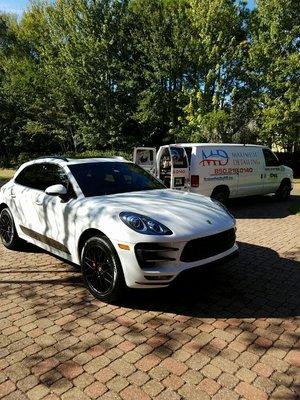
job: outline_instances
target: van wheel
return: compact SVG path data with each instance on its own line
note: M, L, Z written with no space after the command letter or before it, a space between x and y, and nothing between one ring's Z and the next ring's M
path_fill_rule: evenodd
M224 187L218 187L214 189L211 195L211 199L212 198L216 200L217 200L223 204L226 204L228 200L229 196L229 192L228 188Z
M13 217L11 212L8 208L4 208L0 213L0 235L1 241L5 247L11 250L15 250L18 249L21 243L21 240L18 235L16 229Z
M276 191L275 195L278 200L285 201L289 199L291 190L291 186L290 182L286 181L283 181L277 191Z
M83 248L81 258L81 267L84 280L89 291L99 300L110 302L114 302L120 298L121 298L126 288L122 267L117 254L111 243L106 237L95 236L86 241Z

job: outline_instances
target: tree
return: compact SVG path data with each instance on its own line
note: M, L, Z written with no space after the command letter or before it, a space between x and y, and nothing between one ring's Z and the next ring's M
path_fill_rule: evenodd
M258 122L260 139L270 145L274 142L287 149L291 148L295 142L299 141L300 123L300 102L299 93L300 71L300 4L291 0L258 0L257 9L253 13L250 26L251 46L249 53L249 77L256 87L252 94L256 102L256 118Z
M196 1L190 1L189 16L189 21L192 31L191 41L189 50L188 67L184 89L188 102L184 109L185 116L181 121L182 127L179 131L178 137L189 135L196 141L202 140L213 141L231 140L231 133L229 124L230 110L234 93L241 87L241 73L246 33L244 28L245 10L243 5L236 4L230 0Z
M53 2L34 2L20 19L4 14L0 16L0 159L17 159L22 153L35 154L91 150L128 150L136 144L159 144L177 141L220 141L277 143L288 150L299 143L299 87L300 5L292 0L257 0L258 8L250 12L243 1L219 0L59 0Z

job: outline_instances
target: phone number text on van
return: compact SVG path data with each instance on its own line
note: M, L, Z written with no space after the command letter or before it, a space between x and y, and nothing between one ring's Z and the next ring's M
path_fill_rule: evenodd
M245 173L251 173L253 172L253 168L218 168L214 170L214 175L227 175Z

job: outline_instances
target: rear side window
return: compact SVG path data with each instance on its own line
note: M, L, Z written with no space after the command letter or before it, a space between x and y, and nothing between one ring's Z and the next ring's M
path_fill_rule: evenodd
M41 165L39 164L35 164L24 168L18 175L15 179L15 182L23 186L35 189L39 189L38 184L40 180L41 176Z
M40 163L31 165L22 170L18 176L16 177L15 182L21 185L34 189L38 190L45 191L47 187L57 184L62 184L69 190L69 181L67 176L63 169L59 166L55 164L47 163Z
M265 160L266 166L269 167L279 166L280 164L278 159L274 153L270 150L265 148L263 148L263 152Z

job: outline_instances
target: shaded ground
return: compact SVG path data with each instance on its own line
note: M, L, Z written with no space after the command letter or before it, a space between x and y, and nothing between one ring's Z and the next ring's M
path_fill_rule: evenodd
M219 399L296 399L300 386L299 368L300 306L300 217L289 214L288 208L300 199L300 185L296 185L293 197L288 203L278 203L270 196L231 201L229 207L238 219L238 239L240 243L240 258L226 264L185 274L171 289L158 291L131 291L121 304L113 306L94 300L82 285L80 273L73 267L31 246L26 247L23 252L11 252L0 248L0 399L80 399L91 398L112 399Z

